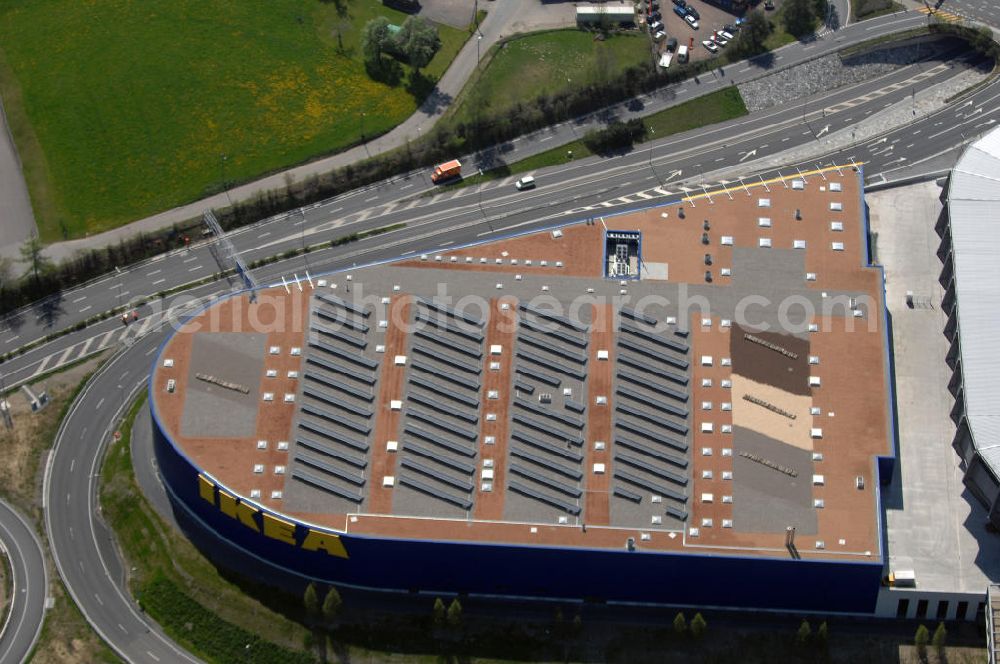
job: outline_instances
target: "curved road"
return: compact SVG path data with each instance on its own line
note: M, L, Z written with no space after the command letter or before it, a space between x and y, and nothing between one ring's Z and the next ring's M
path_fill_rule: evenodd
M33 528L19 512L4 501L0 500L0 542L9 559L12 575L12 591L9 612L0 630L0 662L24 662L38 638L44 618L48 584L47 570L41 544Z
M68 413L58 433L45 476L46 526L56 565L71 595L98 633L128 662L162 662L195 661L144 618L125 590L125 577L110 536L97 514L96 498L98 463L128 396L144 386L152 355L167 334L150 326L145 334L120 351L89 382ZM589 208L616 211L682 197L682 190L664 193L663 173L655 173L653 147L649 148L648 168L642 151L628 159L587 165L580 162L552 174L534 201L495 190L488 219L477 218L476 188L459 190L438 203L439 197L414 200L432 209L410 214L406 231L349 246L344 252L307 256L314 271L434 248L432 243L461 245L512 228L524 230L584 216ZM852 124L848 121L866 108L860 102L845 113L826 115L827 97L814 110L784 118L779 109L766 121L752 117L655 145L672 147L661 159L673 169L705 173L713 162L738 166L744 156L779 138L799 134L798 142L815 140L817 131L832 132ZM951 148L967 139L957 135L1000 114L1000 84L994 82L955 107L935 113L879 138L838 151L834 156L890 166L905 159L931 156L936 148ZM907 16L869 24L854 40L869 38L883 30L905 29L914 22ZM258 245L279 223L273 222L238 233L233 240L256 237ZM185 269L181 255L169 258L173 268ZM357 191L339 200L350 202L366 195ZM56 343L77 345L84 337L76 336ZM906 145L916 131L923 131L923 140ZM278 274L290 274L288 263L274 268ZM421 229L425 216L436 224ZM605 186L594 186L597 171ZM829 128L813 128L820 118ZM461 214L449 214L447 208L461 208ZM59 355L69 357L72 345ZM337 211L318 210L330 217ZM282 218L286 232L291 220ZM656 196L644 192L660 190Z

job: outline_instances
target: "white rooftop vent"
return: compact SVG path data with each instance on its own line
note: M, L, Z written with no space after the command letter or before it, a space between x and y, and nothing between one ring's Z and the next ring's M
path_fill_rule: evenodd
M605 474L605 463L593 463L593 472L596 474Z
M293 403L295 400L295 394L293 393L285 393L283 399L285 404L286 403Z
M727 367L732 365L732 361L731 358L726 357L721 359L721 366L725 366Z
M832 242L831 245L831 249L835 251L844 251L844 243L842 242Z
M517 281L521 281L522 279L522 275L520 274L516 274L515 276L515 280Z
M713 423L703 422L700 429L702 433L711 433L714 431L714 427Z
M732 383L731 379L722 379L720 384L722 388L728 389L732 387Z
M830 202L830 210L833 211L842 211L843 208L842 203L838 202Z
M703 378L701 383L702 387L712 387L713 382L711 378Z
M269 349L269 354L273 355L277 355L280 354L280 346L270 346Z
M407 356L403 355L396 355L394 358L394 365L401 366L405 365L407 360Z
M268 446L268 441L266 440L258 440L257 443L257 449L262 450L266 450Z
M723 470L722 473L722 479L725 480L732 480L733 474L731 470Z
M732 403L730 402L723 402L721 405L721 410L725 412L728 412L732 410Z
M390 409L394 411L399 411L402 407L402 400L390 400Z
M489 390L487 393L487 398L491 400L497 400L499 397L499 391L497 390Z
M603 396L596 396L595 401L596 405L606 405L607 403L607 397L602 395Z
M813 452L812 455L812 460L817 462L823 460L823 453L819 452Z
M713 405L711 401L702 401L701 404L701 409L704 411L708 411L712 410L713 406Z
M438 262L441 262L443 259L442 255L435 255L434 260Z
M662 523L662 516L660 515L652 515L651 520L651 524L654 525L661 525Z
M712 324L712 319L709 317L703 317L701 320L701 325L704 327L710 327Z
M816 550L823 550L827 547L825 547L825 542L821 540L817 540L815 546Z
M768 198L758 198L758 208L769 208L771 205L771 200Z
M713 356L709 355L702 355L700 359L701 359L701 366L713 366Z
M482 492L491 492L492 490L492 486L493 486L492 482L482 482L480 487Z
M813 475L813 485L818 486L823 486L825 482L824 476L820 474L816 474L818 475Z
M814 387L819 387L821 384L821 378L818 376L809 376L809 386Z
M694 538L699 536L699 529L696 527L690 527L688 531L688 536Z
M709 518L702 518L701 523L701 527L713 527L713 519Z
M732 457L732 448L722 448L721 453L723 457Z
M807 272L809 273L806 273L806 280L809 281L816 281L817 276L816 273L811 272Z
M808 359L808 363L811 365L818 365L819 363L819 356L815 355L810 355Z
M813 504L815 508L824 508L825 504L825 500L821 498L817 498L813 500Z
M807 328L809 332L818 332L819 330L819 325L816 323L810 323Z
M595 441L594 444L594 449L598 451L604 450L606 447L606 442L604 441Z
M390 488L394 486L395 480L394 476L390 475L383 476L382 486L386 488Z
M285 474L285 469L287 468L283 465L275 465L274 468L274 474L279 475L281 475Z
M605 361L609 359L609 351L605 349L599 349L597 353L597 359Z
M558 517L557 522L561 525L562 525L568 524L568 516L562 515Z
M731 319L725 319L725 318L721 320L720 325L721 328L727 328L731 327L732 323Z
M251 489L250 492L250 497L253 498L260 498L261 494L261 493L260 489Z
M811 438L816 439L820 439L823 437L823 433L822 428L811 428L810 431Z
M286 375L288 379L297 379L299 376L299 372L296 370L289 370Z
M806 249L807 244L805 240L793 240L793 249Z
M821 408L819 407L811 407L810 410L810 414L815 416L820 415L821 415Z
M771 228L772 224L771 218L765 217L758 217L758 226L764 228Z
M556 267L560 268L563 267L563 262L561 261L556 261Z
M759 238L759 247L764 248L769 248L772 246L772 242L770 238Z
M273 378L277 376L277 370L275 369L269 369L267 370L266 371L266 377Z
M487 445L494 445L496 440L495 436L491 435L488 435L484 437L484 444Z
M702 447L701 452L703 457L704 456L712 456L713 452L713 448L709 447Z
M262 397L263 401L269 402L274 400L274 394L270 392L265 392Z
M829 190L833 192L834 191L838 192L843 190L842 189L842 184L839 182L830 182L829 185Z
M713 479L713 471L709 469L704 469L706 470L703 470L701 475L702 479Z
M174 360L171 358L165 358L163 361L163 367L168 368L170 368L174 366Z
M385 345L383 344L377 344L375 348L376 352L379 353L384 353L385 351Z
M497 414L495 413L487 413L486 416L486 420L489 421L496 421L497 419Z
M792 190L803 190L805 185L804 180L800 179L793 179L792 182Z
M733 528L733 520L731 519L722 519L722 527L725 528Z
M175 392L176 386L176 382L173 378L167 380L166 387L167 393L171 393Z
M733 502L733 496L731 495L723 495L722 498L722 503L725 504L732 504Z
M386 451L389 452L394 453L398 451L398 441L393 440L389 440L386 444Z
M481 479L485 481L492 481L494 478L494 472L495 472L493 468L484 468L481 472Z
M501 363L498 361L492 361L489 363L489 367L491 371L500 371L501 367Z
M290 350L290 354L293 356L300 356L302 351L301 347L292 347Z
M727 267L722 267L724 268L720 268L720 275L723 276L731 276L732 272L731 268Z
M287 451L289 446L288 442L286 441L279 441L277 444L277 449L280 451Z
M721 236L721 245L726 246L732 246L734 242L733 236Z
M640 541L650 541L651 537L650 533L649 533L644 532L640 533Z
M490 344L490 355L502 355L502 345L498 344Z
M843 232L843 223L839 221L830 221L830 230L836 232Z
M386 320L379 320L377 325L379 329L386 329L388 325L388 321Z
M714 495L711 493L701 493L701 503L712 503L714 500Z
M730 424L722 424L721 427L721 433L726 434L731 434L732 432L732 425Z
M283 495L282 491L280 490L272 490L270 495L271 499L275 500L282 499Z
M253 465L253 473L258 474L262 474L264 471L264 464L258 463Z
M553 238L557 239L563 236L563 232L561 230L557 229L553 230L551 234Z

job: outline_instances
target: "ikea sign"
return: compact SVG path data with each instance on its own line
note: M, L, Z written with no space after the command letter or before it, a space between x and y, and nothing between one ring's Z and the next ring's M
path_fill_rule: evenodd
M205 475L199 474L198 479L200 497L212 505L228 517L233 519L243 526L264 536L307 551L324 551L329 555L345 559L349 557L342 541L338 535L297 524L265 511L250 503L245 502L217 485Z

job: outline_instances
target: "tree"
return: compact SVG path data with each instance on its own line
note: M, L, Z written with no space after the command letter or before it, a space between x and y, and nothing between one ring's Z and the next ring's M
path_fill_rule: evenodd
M435 625L440 626L445 623L447 610L441 598L439 597L435 599L433 610L433 618Z
M395 38L397 48L407 59L414 71L418 71L429 64L441 46L441 40L436 27L424 17L410 16L404 22L401 29Z
M773 26L761 10L753 10L746 15L746 21L731 44L727 47L734 58L744 58L759 54L765 51L765 42L773 30Z
M368 21L363 28L362 39L362 48L365 62L378 70L381 65L382 56L385 51L390 37L389 27L390 23L387 18L380 16Z
M692 634L696 639L700 639L704 634L707 629L707 624L700 612L695 614L690 624L690 629Z
M307 614L310 618L314 618L319 613L319 602L317 590L314 583L310 583L305 590L303 598L303 604Z
M920 660L926 662L927 660L927 646L930 639L929 631L926 626L920 625L916 631L914 641L918 656Z
M783 22L787 31L798 39L813 32L817 17L815 13L816 5L815 0L785 0L783 8Z
M462 607L458 599L454 598L448 607L446 619L449 626L456 629L460 627L462 623Z
M51 259L43 254L43 245L36 235L33 234L30 238L26 239L24 243L20 248L21 262L28 264L28 270L36 283L42 275L50 271L53 267Z
M932 639L932 643L939 661L945 661L945 651L947 636L947 631L943 622L940 622L933 635Z
M797 632L796 641L798 645L803 646L807 644L812 634L811 626L807 620L803 619Z
M687 623L683 612L678 612L675 617L673 621L673 629L676 635L680 636L684 634L687 630Z
M322 606L322 613L324 620L328 625L332 625L336 621L343 603L339 592L335 587L331 586L324 599Z
M829 636L828 631L828 626L826 621L823 621L819 627L816 634L816 640L820 647L827 648Z

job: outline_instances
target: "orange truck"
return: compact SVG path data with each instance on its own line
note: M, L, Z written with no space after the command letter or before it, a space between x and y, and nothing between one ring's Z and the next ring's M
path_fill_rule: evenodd
M460 176L461 172L461 163L457 160L452 160L435 166L431 179L433 183L437 184Z

